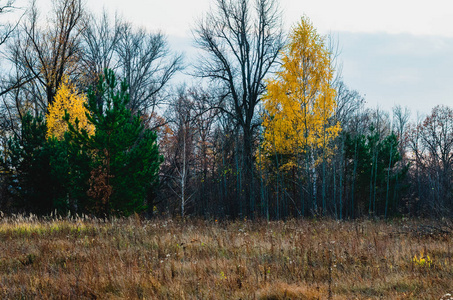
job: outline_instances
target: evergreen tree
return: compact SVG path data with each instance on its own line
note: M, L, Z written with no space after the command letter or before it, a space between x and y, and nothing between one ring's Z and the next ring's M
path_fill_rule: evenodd
M8 190L13 201L11 206L17 211L24 211L42 214L43 213L49 213L53 208L53 179L51 175L50 159L51 153L46 143L46 124L42 116L34 117L29 113L26 113L21 120L21 130L20 135L13 136L8 142L7 153L3 156L2 163L3 170L8 174L7 179Z
M143 211L146 207L145 200L158 180L158 170L163 157L159 155L156 141L157 137L153 131L145 128L139 116L133 116L127 105L129 101L128 88L124 80L119 86L112 70L106 69L96 88L88 91L87 116L89 122L95 126L95 132L92 136L83 128L79 131L77 119L74 126L69 122L70 116L66 113L65 118L68 123L71 138L76 144L85 145L92 156L88 195L95 200L97 212L108 215L112 213L128 215L134 212Z
M349 181L349 197L352 210L355 205L354 211L358 210L359 215L368 212L374 215L389 215L396 212L398 205L398 198L405 187L402 183L408 171L408 165L401 165L401 157L398 150L399 142L396 135L392 133L382 138L376 130L371 127L369 135L360 135L353 136L346 134L345 146L346 150L346 170Z
M75 142L72 137L70 132L66 132L61 140L54 136L48 138L47 143L48 147L52 153L50 157L51 173L55 183L54 189L55 193L54 205L57 210L61 212L65 212L69 210L74 213L83 212L91 212L94 206L93 201L87 195L88 187L88 183L91 167L91 157L87 149L86 145Z

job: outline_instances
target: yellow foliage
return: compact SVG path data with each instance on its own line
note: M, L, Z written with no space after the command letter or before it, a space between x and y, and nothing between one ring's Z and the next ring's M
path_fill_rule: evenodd
M277 153L294 159L300 154L307 153L310 149L323 148L328 153L328 143L338 135L341 129L340 124L329 124L329 120L333 115L336 104L335 99L336 91L332 88L333 70L330 58L330 53L325 45L324 38L317 33L313 26L307 18L302 18L301 22L295 27L290 35L290 42L283 51L282 70L278 72L276 80L267 80L267 90L263 99L265 113L263 117L264 135L264 141L262 145L262 154L264 159ZM283 162L291 167L298 162L291 161Z
M94 135L95 126L88 121L86 114L88 111L83 104L87 101L85 95L78 95L74 84L69 83L68 78L64 78L57 91L53 102L48 109L48 114L46 115L47 127L47 137L54 136L60 140L63 138L64 134L68 129L67 122L63 119L66 110L70 115L69 122L76 128L76 118L78 121L78 130L85 129L89 135Z
M421 251L419 259L415 254L414 257L412 260L414 263L420 267L424 267L429 268L432 266L433 262L429 255L424 256L424 253L422 252Z

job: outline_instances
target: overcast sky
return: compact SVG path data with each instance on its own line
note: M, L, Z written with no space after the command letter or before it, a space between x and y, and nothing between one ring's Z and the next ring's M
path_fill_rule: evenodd
M378 106L389 111L394 105L409 106L414 114L418 111L428 113L437 104L453 105L453 2L446 0L419 1L415 0L386 0L374 1L352 0L281 0L280 4L284 12L285 26L288 29L304 15L308 16L321 34L333 33L338 38L341 50L340 59L343 65L343 76L347 85L365 95L369 108ZM173 49L179 52L186 52L189 59L193 56L191 29L196 21L210 6L211 0L85 0L91 11L100 12L104 7L110 12L118 11L125 19L154 31L159 29L167 35ZM39 5L47 7L51 0L37 0Z

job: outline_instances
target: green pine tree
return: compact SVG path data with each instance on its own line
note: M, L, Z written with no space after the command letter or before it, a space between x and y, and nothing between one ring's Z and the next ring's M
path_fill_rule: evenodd
M31 212L41 214L50 213L53 208L54 181L51 172L50 162L51 152L46 143L46 125L42 116L34 117L28 112L21 118L21 129L20 134L14 136L9 140L6 155L2 155L2 166L4 171L7 175L7 183L10 196L13 201L11 205L14 211Z
M75 126L69 125L71 137L75 143L86 145L87 150L91 152L92 159L88 195L94 199L97 212L103 214L122 214L126 215L146 209L145 200L158 180L158 172L162 157L159 153L156 140L157 136L153 131L146 129L139 116L133 116L127 105L129 101L128 88L124 80L119 86L112 70L106 69L96 88L88 91L87 116L89 120L95 127L95 134L90 136L85 130L77 130L77 121ZM65 120L69 121L69 116L66 112Z
M53 136L48 138L47 143L51 153L50 159L51 173L55 183L54 189L55 193L54 205L57 210L64 213L69 210L75 213L92 212L94 205L92 200L87 196L88 184L91 167L91 157L87 149L86 145L75 142L70 132L66 132L62 141Z
M374 128L370 128L369 135L360 134L353 136L346 132L345 140L346 170L349 181L349 196L353 211L360 210L356 213L363 214L368 212L374 215L388 215L396 213L398 206L398 200L401 196L402 192L406 187L402 183L408 171L408 165L400 165L401 158L398 149L399 142L395 134L392 133L380 139L378 133ZM351 213L353 217L357 214Z

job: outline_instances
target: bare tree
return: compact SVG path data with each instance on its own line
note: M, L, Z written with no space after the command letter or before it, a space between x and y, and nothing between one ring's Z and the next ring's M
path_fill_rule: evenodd
M118 42L116 46L116 53L118 57L118 70L120 74L126 81L129 86L130 100L129 107L133 112L142 114L146 112L152 115L157 107L162 101L160 94L174 74L182 68L182 55L174 55L170 52L166 38L162 33L150 33L143 29L134 29L130 23L123 23L119 31Z
M424 156L424 164L429 176L429 182L432 193L432 200L435 208L440 210L451 209L453 201L451 185L451 181L453 177L453 109L445 106L435 106L430 115L426 117L420 129L421 137L421 141L425 151ZM438 211L444 213L446 211Z
M92 86L96 84L99 75L103 73L106 68L114 70L117 68L117 58L115 52L115 48L119 40L122 23L119 17L116 14L114 19L113 24L106 11L103 11L100 17L96 18L93 14L85 19L84 31L82 31L82 48L83 54L80 61L81 66L84 77L83 84L87 86Z
M28 81L23 78L20 80L12 76L8 76L7 74L2 74L0 81L0 97L3 97L4 95L28 82ZM13 23L9 22L4 22L0 21L0 46L5 45L7 41L13 34L15 30L18 26L21 20L23 15L21 15L18 20ZM8 0L6 1L0 0L0 17L13 12L19 8L14 6L15 0ZM6 58L2 55L2 59ZM5 53L2 50L1 54Z
M39 14L35 0L28 11L26 20L22 26L20 33L15 37L15 41L10 50L10 57L16 69L25 71L28 77L33 77L35 87L39 91L40 95L35 95L38 102L37 104L42 111L46 111L48 105L52 103L56 91L65 74L71 76L77 71L77 62L79 58L79 39L81 30L80 25L84 12L81 0L55 0L53 3L53 9L49 18L50 22L45 28L40 27Z
M205 54L199 61L195 75L216 81L224 86L226 93L224 97L220 97L221 101L230 101L228 106L217 105L232 116L242 130L244 177L246 181L244 190L249 214L253 212L254 201L253 188L253 140L254 130L258 124L255 115L255 111L265 87L263 81L273 66L284 43L280 11L275 0L257 0L253 2L248 0L215 0L216 9L207 13L194 30L195 41L197 45Z
M340 154L335 156L332 162L333 187L332 196L332 200L334 204L335 216L342 220L345 206L345 201L344 194L346 182L345 173L344 173L346 161L345 157L346 153L345 144L348 133L357 137L366 130L365 117L362 113L365 100L359 92L355 90L351 90L344 82L340 76L335 81L334 86L336 90L336 95L335 99L336 103L334 121L341 123L342 131L336 140L336 146ZM350 195L350 205L351 215L354 215L354 198L355 186L354 186L357 170L357 139L355 139L353 170L353 177Z
M168 134L164 136L161 142L161 147L165 152L164 175L167 179L167 186L177 198L176 202L180 212L181 216L185 215L189 205L193 203L195 192L193 184L195 160L195 144L196 136L194 103L184 87L180 87L175 98L172 99L168 108L167 115L169 122L169 127Z
M17 22L16 24L6 23L0 22L0 45L4 44L9 37L17 26ZM6 1L0 0L0 15L8 14L16 9L15 5L14 7L15 0L8 0Z
M404 138L406 134L407 126L408 126L411 113L408 107L402 108L401 105L398 105L393 108L393 113L394 125L399 141L399 151L403 161L405 160L405 152L406 144L407 144Z
M335 102L336 100L335 116L335 120L339 121L343 128L348 127L353 125L347 124L351 121L353 121L352 117L358 113L363 108L365 101L364 97L356 90L351 90L341 79L335 83L336 95Z

